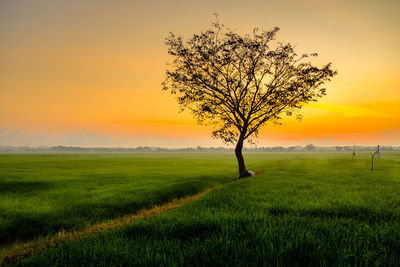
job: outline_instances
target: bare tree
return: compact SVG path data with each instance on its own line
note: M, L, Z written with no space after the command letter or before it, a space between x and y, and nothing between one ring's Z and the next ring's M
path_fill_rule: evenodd
M231 30L225 28L219 23L218 19L206 32L195 34L188 40L184 42L182 37L171 34L165 39L169 54L173 59L166 72L166 78L162 85L164 90L168 90L173 94L177 95L177 100L182 110L190 109L199 123L214 126L213 137L222 139L226 143L236 144L235 151L239 167L239 178L249 176L242 153L243 144L245 140L252 142L257 137L261 127L267 122L280 124L283 114L290 115L295 114L300 120L301 116L297 111L306 103L317 100L325 94L325 89L320 87L336 74L330 63L320 68L311 64L306 58L318 56L314 53L298 55L294 52L294 45L277 42L271 46L279 27L271 30L260 30L255 28L251 34L241 35Z

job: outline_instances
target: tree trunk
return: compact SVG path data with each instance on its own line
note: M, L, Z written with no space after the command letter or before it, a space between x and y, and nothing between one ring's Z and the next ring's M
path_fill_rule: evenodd
M242 153L243 144L243 140L239 140L236 146L235 150L235 154L237 158L239 167L239 179L246 176L247 171L245 165L244 159Z

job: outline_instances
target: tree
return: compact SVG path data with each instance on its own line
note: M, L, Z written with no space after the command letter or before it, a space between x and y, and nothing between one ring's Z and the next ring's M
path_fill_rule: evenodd
M305 150L308 151L315 151L316 149L316 148L313 144L309 144L305 146Z
M213 126L213 137L222 139L226 143L236 144L235 151L239 167L239 178L249 176L242 153L243 144L245 140L252 142L257 137L262 126L267 122L281 124L282 116L295 114L299 120L302 116L297 111L305 104L316 100L324 95L326 90L320 86L336 74L330 63L320 68L313 65L306 58L318 56L314 53L298 56L290 43L285 44L278 42L270 46L280 28L276 27L271 30L260 30L255 28L251 34L241 35L225 27L219 23L218 18L206 32L195 34L185 42L181 36L170 33L166 40L169 54L173 59L166 72L166 78L162 84L164 90L168 90L177 96L177 100L182 110L189 109L199 123Z

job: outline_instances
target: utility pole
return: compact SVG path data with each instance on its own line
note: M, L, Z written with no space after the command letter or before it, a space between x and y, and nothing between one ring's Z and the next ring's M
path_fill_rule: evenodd
M373 172L374 162L374 158L376 155L378 159L379 158L381 157L380 152L380 146L378 145L377 149L374 153L370 153L371 155L371 173Z

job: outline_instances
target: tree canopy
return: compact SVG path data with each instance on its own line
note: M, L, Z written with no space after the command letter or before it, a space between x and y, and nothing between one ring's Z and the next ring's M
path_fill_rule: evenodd
M257 137L262 126L267 122L280 123L284 114L289 115L295 114L299 119L302 115L297 112L304 104L314 101L326 94L326 89L321 86L336 74L329 63L321 67L314 66L308 59L318 55L315 53L298 55L295 51L295 47L289 43L273 42L278 31L278 27L268 30L255 28L251 34L241 35L224 27L217 20L209 30L199 34L195 34L185 42L182 37L172 33L165 39L169 54L173 59L166 72L166 78L163 84L163 89L177 95L178 103L182 110L190 109L199 123L213 126L212 136L222 139L225 143L236 143L236 149L241 151L245 140L253 141L253 137ZM240 174L246 171L241 164L238 156Z

